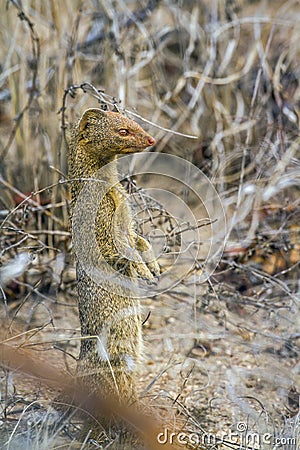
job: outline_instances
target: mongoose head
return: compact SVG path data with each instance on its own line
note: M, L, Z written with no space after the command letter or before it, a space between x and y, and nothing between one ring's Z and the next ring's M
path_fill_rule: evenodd
M154 145L155 139L147 133L134 121L127 118L120 113L112 112L107 112L96 108L86 109L78 124L78 143L82 149L83 145L87 152L92 152L94 156L97 156L101 159L109 159L118 154L123 154L143 151L147 147Z

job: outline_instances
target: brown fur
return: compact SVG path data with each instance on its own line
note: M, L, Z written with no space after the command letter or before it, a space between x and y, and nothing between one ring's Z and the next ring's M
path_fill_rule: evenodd
M147 147L154 144L155 140L135 122L118 113L103 111L99 109L87 109L72 131L69 144L68 169L70 188L72 199L72 210L78 221L76 226L72 228L73 240L77 237L80 227L83 237L81 243L83 249L88 245L91 231L86 219L92 212L88 201L80 197L83 188L91 183L90 193L91 199L90 204L97 209L95 216L95 247L92 251L96 265L103 273L103 280L100 284L87 272L84 258L77 257L78 300L82 337L78 368L79 377L89 389L115 396L122 402L128 402L136 398L136 369L140 359L142 343L140 305L130 286L119 283L119 276L114 281L105 275L112 269L134 281L138 277L150 280L159 273L159 267L155 260L145 263L140 252L146 252L151 255L151 245L136 233L126 191L117 180L117 171L115 161L117 155L143 151ZM77 180L84 178L97 178L97 171L110 163L109 167L102 172L110 187L106 193L102 194L103 183ZM123 255L129 250L134 256L133 260Z

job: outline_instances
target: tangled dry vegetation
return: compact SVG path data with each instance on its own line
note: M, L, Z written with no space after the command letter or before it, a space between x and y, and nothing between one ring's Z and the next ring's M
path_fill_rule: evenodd
M69 374L73 373L79 342L75 279L68 222L68 200L63 129L87 107L110 101L149 120L148 129L158 142L154 151L174 154L192 162L208 176L220 195L227 219L226 244L218 267L206 283L198 282L199 264L172 290L144 302L145 361L140 382L141 397L156 410L162 430L184 431L187 448L217 448L222 443L204 444L195 438L210 433L221 438L223 433L229 433L222 445L229 448L296 449L300 439L299 412L300 373L299 354L299 264L300 206L299 201L300 5L298 0L227 0L178 2L170 0L129 1L91 0L63 0L59 1L9 0L0 4L0 150L1 170L0 179L1 255L0 264L2 341L23 349ZM55 427L58 418L49 406L57 391L4 365L0 380L1 408L0 448L86 448L88 436L83 444L76 441L80 421L75 416ZM90 444L91 448L116 448L112 437L103 436L103 442ZM245 438L270 434L272 439L257 443Z

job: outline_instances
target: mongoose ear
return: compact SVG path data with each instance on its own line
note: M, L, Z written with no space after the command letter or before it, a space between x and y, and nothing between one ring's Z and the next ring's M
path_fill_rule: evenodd
M90 120L92 118L100 119L98 118L107 116L105 111L98 108L88 108L83 114L79 122L79 130L82 131L85 129L86 125Z

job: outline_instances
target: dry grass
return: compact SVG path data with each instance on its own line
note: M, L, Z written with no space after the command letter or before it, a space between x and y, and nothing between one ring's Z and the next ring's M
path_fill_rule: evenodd
M2 302L1 317L11 337L20 332L15 343L45 354L48 359L71 374L77 354L79 330L76 308L75 282L68 222L65 146L61 126L70 122L88 106L97 106L100 100L81 88L64 91L71 86L88 82L115 98L119 107L140 115L159 127L143 123L157 140L155 151L181 156L203 170L220 193L227 220L226 246L219 267L206 283L198 283L199 265L175 288L155 299L144 301L144 309L152 313L145 325L146 357L140 385L147 402L157 409L162 421L173 420L174 428L192 432L221 434L240 422L247 423L249 433L267 433L284 439L299 438L299 262L300 208L299 201L300 7L297 0L176 2L169 0L134 1L76 0L47 1L12 0L0 3L0 175L1 261L0 273ZM8 427L6 448L34 448L27 432L33 420L36 405L44 412L46 439L54 439L47 447L75 448L77 423L71 421L65 429L69 434L51 436L48 404L54 394L43 388L37 393L14 372L4 372L1 381L1 407L3 426ZM296 449L296 441L285 441L286 449ZM14 440L18 430L25 433L20 441ZM67 103L62 123L63 94ZM266 441L260 448L273 448ZM112 98L102 95L103 104ZM198 448L195 443L189 442L190 448ZM181 134L171 134L162 127ZM194 140L183 135L198 136Z

